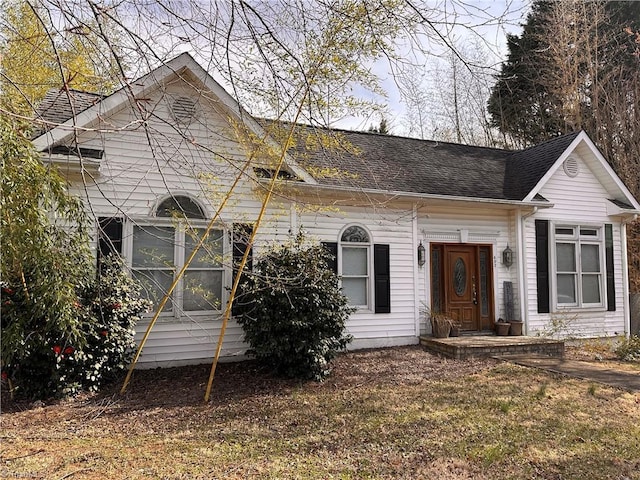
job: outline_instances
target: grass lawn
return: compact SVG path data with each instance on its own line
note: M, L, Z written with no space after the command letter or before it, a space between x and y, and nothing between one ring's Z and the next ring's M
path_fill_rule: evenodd
M301 383L273 378L251 362L219 365L210 403L202 402L210 366L136 372L126 395L117 394L120 384L101 394L45 405L3 404L0 439L0 478L93 479L243 479L247 478L354 479L379 478L444 479L640 479L640 395L492 360L472 361L451 361L432 356L416 346L355 352L337 358L333 375L323 383Z

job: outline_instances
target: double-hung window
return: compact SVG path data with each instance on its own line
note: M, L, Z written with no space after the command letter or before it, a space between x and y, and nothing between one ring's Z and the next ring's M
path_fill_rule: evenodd
M131 268L134 276L143 286L144 293L154 304L156 308L176 278L177 274L189 259L206 231L203 212L195 202L187 197L177 196L163 201L158 207L155 220L138 222L132 226L131 239ZM223 299L225 280L225 271L223 261L225 250L223 229L212 229L201 246L194 255L182 278L178 279L174 290L163 310L165 314L171 313L175 316L186 314L221 310Z
M370 268L371 244L369 235L364 228L357 226L349 226L342 233L339 244L340 250L340 272L343 292L349 300L350 305L363 308L369 308L370 304Z
M323 242L324 247L329 255L327 259L329 268L340 277L342 292L348 299L350 305L358 308L372 310L376 313L391 313L391 285L390 248L388 244L374 244L370 235L363 227L356 225L350 225L343 229L338 236L338 242Z
M556 225L554 230L555 252L555 284L556 304L560 307L600 307L604 305L604 246L602 228L586 226L572 226Z

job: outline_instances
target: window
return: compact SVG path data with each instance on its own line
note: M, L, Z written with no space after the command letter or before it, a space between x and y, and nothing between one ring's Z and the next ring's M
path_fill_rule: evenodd
M604 305L603 298L604 272L603 239L601 228L578 226L563 226L555 226L555 284L556 302L558 306L596 307Z
M194 200L184 196L174 196L160 203L156 210L157 220L151 221L139 222L132 226L130 252L131 267L134 277L142 283L146 296L157 306L174 281L176 275L190 258L206 231L203 220L205 216L201 208ZM221 309L225 280L223 258L225 251L223 229L212 229L201 247L195 254L184 274L177 284L170 299L165 306L162 312L178 315L182 312L205 312Z
M340 237L339 248L339 263L340 267L339 274L342 278L342 289L344 294L349 298L349 305L368 308L370 303L370 266L371 244L369 235L364 228L357 226L349 226L342 233Z
M357 226L349 226L339 234L339 242L321 242L328 253L328 267L341 278L343 292L349 299L350 305L368 308L372 308L376 314L391 313L391 279L390 256L391 250L389 244L372 244L370 236L364 228Z

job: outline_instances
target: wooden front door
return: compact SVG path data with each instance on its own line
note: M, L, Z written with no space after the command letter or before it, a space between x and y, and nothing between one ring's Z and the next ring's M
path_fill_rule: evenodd
M436 311L445 312L461 325L463 331L478 331L492 329L493 301L491 274L492 257L490 246L462 244L441 244L432 247L432 291L434 296L440 296L432 300L432 308L437 305ZM434 267L440 270L434 273ZM437 263L434 257L439 257Z

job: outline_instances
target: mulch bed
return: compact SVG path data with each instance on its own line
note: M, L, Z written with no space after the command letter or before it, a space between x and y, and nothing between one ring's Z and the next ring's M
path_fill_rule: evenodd
M429 354L421 346L412 346L362 350L341 354L334 360L332 375L321 383L278 378L254 360L232 363L220 363L217 367L210 400L212 404L227 404L244 400L254 396L287 394L305 382L305 388L328 388L345 389L362 384L374 384L378 385L421 382L425 379L444 379L460 377L483 369L495 364L494 359L459 361L443 358ZM26 410L47 405L76 406L89 402L96 404L116 401L121 409L145 409L202 405L211 365L197 365L183 367L136 370L125 394L120 396L121 380L108 385L98 394L82 394L72 399L37 402L10 399L5 388L2 389L2 412L12 412Z
M254 361L218 364L210 401L212 405L233 403L264 395L286 395L303 383L307 389L333 388L338 389L348 389L358 385L386 385L419 383L427 379L432 380L457 378L480 371L496 364L496 359L476 359L461 361L443 358L427 353L421 346L411 346L361 350L342 354L333 361L333 374L322 383L279 378ZM60 407L77 407L89 403L96 405L116 403L121 411L173 407L202 406L211 364L135 371L130 384L124 395L119 394L123 378L106 386L97 394L81 394L72 399L52 400L46 402L9 399L6 384L2 385L2 412L24 411L47 405L56 405ZM566 358L594 362L616 363L614 354L601 351L595 353L580 346L566 347Z

